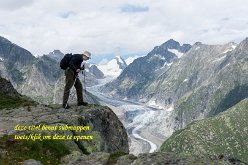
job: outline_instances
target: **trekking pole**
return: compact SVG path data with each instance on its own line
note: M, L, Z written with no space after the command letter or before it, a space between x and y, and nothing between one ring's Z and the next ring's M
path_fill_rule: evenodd
M65 107L66 108L68 104L68 101L71 95L71 92L70 91L75 84L77 77L78 79L78 73L75 77L74 82L72 86L69 90L69 96L67 101Z
M85 68L82 73L84 76L84 91L86 97L86 82L85 84L86 80Z

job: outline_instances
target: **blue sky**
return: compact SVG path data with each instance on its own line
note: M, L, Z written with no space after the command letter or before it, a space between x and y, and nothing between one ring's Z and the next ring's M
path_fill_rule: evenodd
M159 45L172 38L180 42L181 44L186 43L193 44L198 41L208 44L223 44L234 41L239 42L248 36L248 1L244 0L209 0L207 1L197 0L108 0L104 1L96 0L89 1L81 0L0 0L0 35L28 50L35 55L40 55L47 54L55 49L58 49L65 53L69 52L78 53L88 50L96 57L91 59L99 59L119 55L123 56L140 55L146 54L156 46Z

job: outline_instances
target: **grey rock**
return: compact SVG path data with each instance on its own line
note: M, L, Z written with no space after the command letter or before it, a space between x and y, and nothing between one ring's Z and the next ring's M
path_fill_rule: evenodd
M10 81L7 80L1 77L0 78L0 89L1 93L11 96L18 97L22 96L14 89L14 88Z
M96 79L100 79L104 78L104 76L103 72L98 69L96 65L92 65L89 69L89 73L92 73L95 77Z
M80 152L76 151L72 151L72 153L61 158L61 164L63 165L67 165L71 164L75 162L81 157L82 157L83 154ZM86 158L86 155L85 156Z
M137 160L137 157L132 154L128 154L130 155L126 155L122 156L117 160L116 165L128 165L132 164L132 161L133 163L136 158Z
M110 155L109 153L97 152L91 153L90 155L86 155L74 152L74 153L71 154L64 157L63 157L61 161L62 165L83 165L81 164L90 165L105 165L108 161Z
M60 61L64 56L64 54L59 50L53 50L55 51L48 53L50 54L46 55L57 61L57 62L61 62Z
M71 130L61 131L58 130L54 131L44 131L40 130L35 132L36 131L25 131L25 133L44 133L48 134L73 135L74 137L93 136L93 140L77 140L76 138L73 140L67 140L65 143L71 151L78 151L90 153L95 152L108 152L110 153L118 151L128 153L129 151L128 143L128 139L126 131L123 125L115 114L110 108L96 105L90 105L86 107L82 106L74 106L68 110L66 110L59 105L44 106L38 105L38 106L27 108L20 108L8 110L9 109L4 109L0 111L0 116L1 130L0 135L9 134L23 134L24 132L20 131L13 131L14 127L18 124L27 126L44 124L52 126L62 126L66 125L71 126L88 126L91 128L86 131L69 131Z
M23 165L43 165L41 162L33 159L28 159L30 160L25 160L23 163Z
M127 65L125 61L122 57L118 56L116 58L115 56L115 61L116 59L118 66L119 64L119 69L120 69L124 70L127 66Z
M141 154L129 165L162 165L166 164L175 165L190 165L195 164L199 165L212 164L224 164L229 165L236 164L245 165L245 163L243 163L237 160L225 158L212 157L206 156L208 155L203 156L199 155L181 154L173 153L160 152L156 152L154 153L149 153Z

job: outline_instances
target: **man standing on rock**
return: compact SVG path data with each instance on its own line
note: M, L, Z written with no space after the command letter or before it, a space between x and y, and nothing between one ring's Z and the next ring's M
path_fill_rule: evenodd
M67 102L68 102L70 90L71 89L73 85L76 89L78 105L79 106L84 105L82 106L86 106L89 104L86 102L84 102L83 97L83 90L82 85L78 77L78 73L85 67L81 68L81 63L90 59L91 55L91 53L87 51L86 51L82 54L77 54L71 55L71 56L68 62L68 66L65 70L65 77L66 75L65 82L66 83L65 85L63 99L63 107L67 109L70 108L70 107Z

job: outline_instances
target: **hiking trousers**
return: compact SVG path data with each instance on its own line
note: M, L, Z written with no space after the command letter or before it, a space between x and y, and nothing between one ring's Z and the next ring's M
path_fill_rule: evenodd
M82 85L79 79L75 74L72 69L68 68L65 71L65 85L63 99L63 105L67 105L65 104L67 103L69 98L70 90L72 88L73 84L76 89L77 97L78 104L83 103L83 95L82 91L83 91ZM74 83L75 80L75 85ZM76 81L75 79L76 77Z

